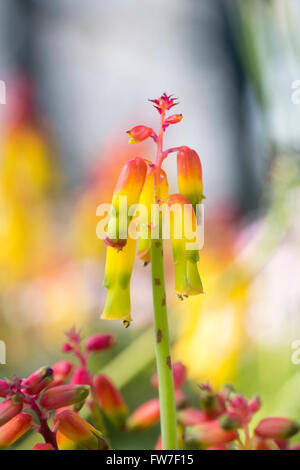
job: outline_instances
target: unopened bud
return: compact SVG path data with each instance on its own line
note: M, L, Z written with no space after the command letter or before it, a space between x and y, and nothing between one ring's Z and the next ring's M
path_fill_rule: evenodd
M6 397L9 391L9 386L8 382L4 380L0 380L0 397Z
M223 429L218 421L209 421L197 425L192 427L187 427L185 431L185 440L187 443L200 445L198 446L202 447L206 447L216 445L224 444L232 441L236 439L237 435L236 431L228 431Z
M61 360L56 363L52 366L53 374L54 379L51 385L51 386L55 386L59 385L63 383L67 380L71 373L73 368L73 364L69 361Z
M53 372L52 368L48 367L42 367L36 371L23 382L24 387L28 393L33 395L38 394L50 384L53 380Z
M86 340L85 347L87 351L92 352L97 352L105 350L111 347L115 344L115 340L113 335L109 334L97 334L92 336L91 336Z
M23 405L23 398L21 394L16 394L16 395L9 399L0 403L0 426L1 426L6 423L22 411Z
M140 125L132 128L131 130L127 131L127 135L128 134L130 138L129 143L137 143L141 142L150 137L154 133L153 129L142 125Z
M12 418L12 419L2 426L0 428L0 449L5 449L11 445L24 434L29 430L32 425L33 419L31 415L27 413L20 413Z
M87 371L86 367L78 367L75 371L72 377L71 382L72 385L91 385L92 381L92 377L88 370Z
M180 388L184 383L186 379L186 367L180 362L178 362L173 365L173 375L174 385L175 389ZM151 380L151 384L155 387L158 388L158 378L157 374L154 374Z
M155 424L159 421L160 417L160 404L159 399L155 398L144 403L136 409L128 419L127 422L127 426L129 430L147 429Z
M83 402L87 397L90 390L89 386L85 385L61 385L56 387L46 390L43 395L40 401L41 406L49 410L57 409L65 406L69 406L75 404Z
M181 410L178 414L178 419L179 423L183 425L185 427L189 426L193 426L203 422L208 421L209 418L207 416L204 412L195 408L188 408Z
M103 437L102 433L91 425L72 410L64 410L56 415L54 421L54 428L64 435L69 439L84 448L90 450L107 450L108 447L106 442Z
M118 390L110 380L104 375L97 375L94 379L94 385L95 395L102 410L115 425L122 428L125 423L128 414L128 410L122 396Z
M48 443L37 443L33 448L33 450L44 450L48 451L51 450L55 450L55 449L52 444Z
M278 417L272 418L265 418L261 420L255 429L255 434L261 438L284 439L288 438L292 436L298 432L300 428L298 424L290 419Z
M255 396L249 401L248 406L249 410L251 413L255 413L260 409L261 405L261 401L259 397L260 396Z

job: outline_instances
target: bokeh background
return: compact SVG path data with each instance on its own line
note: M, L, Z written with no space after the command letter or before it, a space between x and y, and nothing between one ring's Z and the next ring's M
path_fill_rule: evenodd
M0 339L6 343L6 364L0 365L0 377L24 376L41 365L50 365L62 357L63 332L74 325L85 335L98 332L114 332L118 344L91 364L92 371L105 370L121 388L131 409L157 393L148 384L154 368L150 271L136 261L132 282L133 322L129 329L98 319L106 297L102 284L105 255L104 243L96 237L96 208L102 202L109 202L121 167L126 160L139 155L153 160L152 144L128 145L125 131L137 124L157 126L157 114L147 101L165 91L179 97L178 111L184 115L182 123L167 130L166 146L188 145L199 152L204 171L205 213L205 243L199 257L205 295L180 302L175 296L170 251L166 250L167 289L174 358L187 365L189 381L187 387L196 400L197 383L208 381L217 387L229 382L248 397L257 392L263 400L261 415L284 414L300 419L300 356L298 352L300 341L300 181L299 177L300 107L292 99L294 81L300 79L300 6L297 0L90 0L0 0L0 79L6 81L6 105L0 105ZM155 428L141 435L112 434L115 448L153 448L159 430ZM170 175L172 189L176 190L176 165L171 156L164 166ZM31 437L27 436L17 448L31 448Z

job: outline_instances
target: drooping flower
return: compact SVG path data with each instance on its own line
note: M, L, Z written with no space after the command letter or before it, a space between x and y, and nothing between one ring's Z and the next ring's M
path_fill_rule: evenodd
M30 429L33 423L33 419L31 415L27 413L20 413L15 416L9 421L7 423L0 427L0 450L8 448L11 445Z
M170 230L173 252L173 256L175 267L175 288L178 295L183 296L196 295L203 292L202 283L199 274L197 264L199 260L199 252L197 242L197 227L195 214L191 204L185 197L180 194L175 194L170 196L168 202L170 210Z
M137 253L139 258L146 263L149 263L151 259L150 253L151 243L151 231L154 221L152 218L153 213L152 211L152 207L155 201L158 205L160 201L166 201L168 194L168 183L166 173L161 169L158 177L156 165L150 164L149 163L146 178L140 198L139 203L139 212L138 219L139 233L138 248Z
M136 240L129 238L127 243L123 250L118 252L113 247L108 247L107 250L105 270L105 275L103 284L107 289L107 294L105 303L101 318L111 320L121 320L130 323L131 319L130 284L131 275L134 263L136 250Z
M147 166L145 162L142 158L138 157L128 161L123 168L121 172L113 195L111 211L107 231L107 236L104 242L109 246L111 246L117 249L121 249L126 245L128 233L129 224L132 218L128 213L128 209L133 205L138 203L147 173Z
M197 204L200 204L203 198L202 167L200 159L197 153L193 150L188 147L184 146L179 149L177 156L177 178L179 191L183 196L189 200L193 207L196 214L197 214L196 209Z
M119 427L123 427L125 423L128 414L128 410L123 398L121 394L109 378L104 375L100 374L94 377L94 389L96 398L100 406L103 411L107 416L115 425Z
M54 423L54 429L59 431L62 434L75 443L86 449L91 450L103 450L108 448L107 444L101 432L95 428L82 418L75 412L71 410L64 410L55 416Z
M49 410L57 409L62 407L71 405L83 402L87 397L90 390L89 386L85 385L60 385L54 388L51 388L45 391L40 401L41 406Z

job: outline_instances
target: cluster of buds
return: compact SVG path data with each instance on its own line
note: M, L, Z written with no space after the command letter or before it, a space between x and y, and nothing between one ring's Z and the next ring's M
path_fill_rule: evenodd
M175 289L179 299L204 292L198 269L199 255L197 222L198 206L203 199L202 168L199 156L196 151L184 146L163 150L162 145L164 133L169 126L179 123L182 119L182 114L174 114L167 117L166 113L177 104L175 97L164 94L160 97L151 101L159 113L161 120L160 130L157 134L151 127L140 125L134 127L127 132L130 138L129 143L139 143L151 137L157 146L157 157L155 163L139 157L128 161L122 169L114 191L105 238L107 250L104 285L107 289L107 296L102 315L102 319L121 320L126 326L131 322L130 281L136 253L142 262L146 265L151 262L151 239L156 239L168 216L175 268ZM177 172L179 193L170 195L167 177L161 166L165 158L172 152L177 152Z
M113 336L109 334L99 334L88 337L82 349L80 333L73 329L66 333L67 339L62 348L63 352L73 355L80 365L75 365L74 361L61 360L50 367L43 367L32 373L29 377L22 379L15 377L11 380L6 379L0 380L0 397L4 399L0 404L0 449L6 449L13 444L30 429L40 433L43 437L45 442L36 444L33 450L49 450L80 449L99 450L108 448L103 424L102 413L106 415L118 426L123 427L127 417L127 408L119 392L108 378L102 374L94 376L88 371L87 363L90 355L110 348L115 342ZM81 417L79 413L83 405L87 406L91 413L92 424ZM52 411L54 413L53 426L51 416Z
M178 416L178 420L183 429L183 439L184 445L209 450L274 450L283 449L287 450L299 448L289 444L289 439L299 432L300 426L290 419L281 417L262 418L259 422L251 435L249 429L249 424L256 412L260 410L261 405L259 397L255 396L248 401L242 395L235 393L232 387L226 386L218 394L208 385L202 385L200 389L200 410L196 408L189 408L181 411Z

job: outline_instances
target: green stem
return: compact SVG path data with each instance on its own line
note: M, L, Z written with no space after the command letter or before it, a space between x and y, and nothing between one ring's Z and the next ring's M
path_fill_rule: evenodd
M177 450L177 432L176 413L173 378L169 340L164 275L163 256L163 245L160 233L159 239L151 239L151 254L152 276L153 299L154 311L155 345L156 358L159 387L160 411L160 415L162 442L162 448L165 450Z

